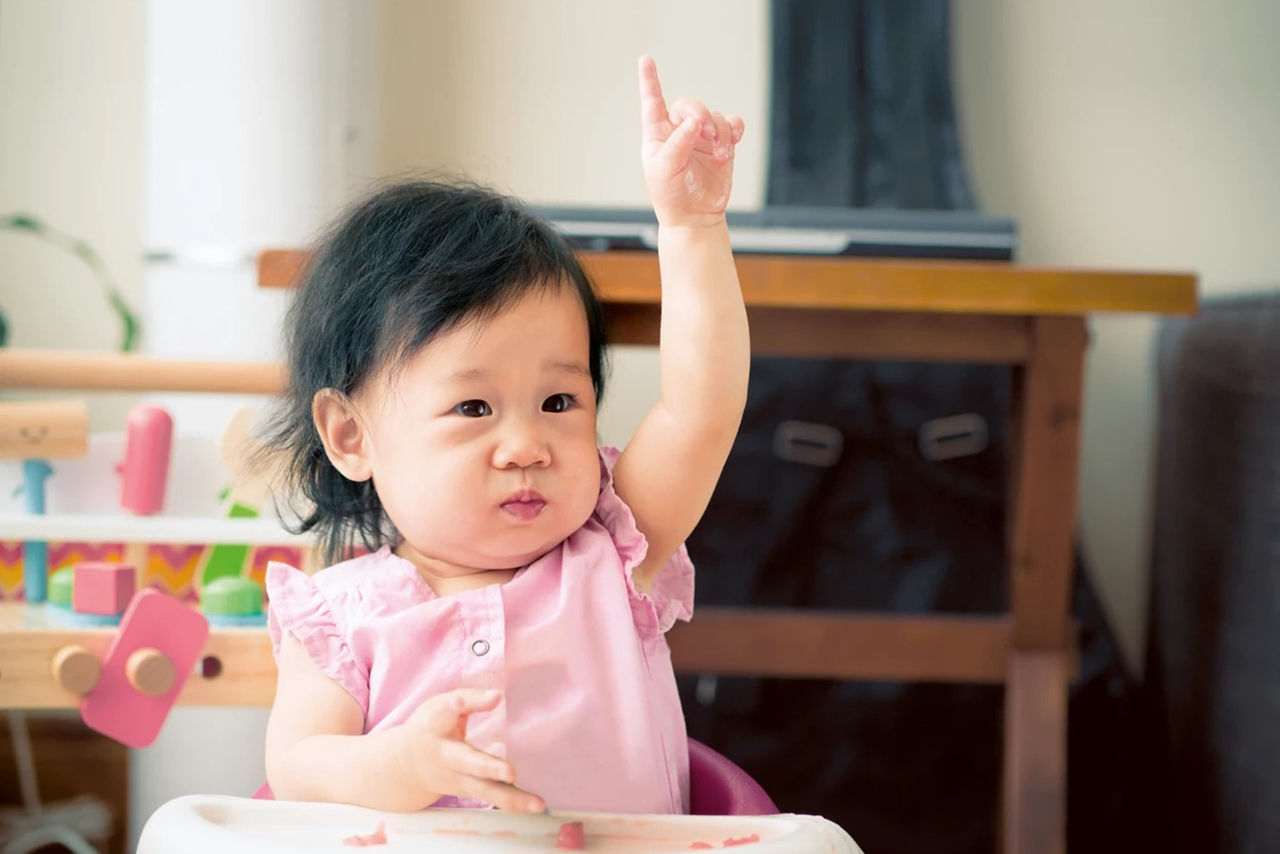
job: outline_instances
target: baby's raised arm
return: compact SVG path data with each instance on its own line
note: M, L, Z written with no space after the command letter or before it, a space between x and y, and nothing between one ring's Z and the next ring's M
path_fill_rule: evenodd
M467 715L493 709L501 699L501 692L462 688L427 699L402 725L363 735L363 712L352 696L318 669L299 641L287 634L282 640L278 663L279 676L266 736L266 771L273 794L279 799L349 803L390 811L414 811L426 808L446 794L479 799L509 811L540 812L545 806L541 799L513 786L514 770L508 762L475 749L464 741Z
M615 465L615 483L649 543L649 554L633 576L638 587L647 591L659 569L692 530L705 509L738 430L746 397L750 350L745 308L730 248L724 212L730 196L734 150L744 131L741 118L711 111L698 101L684 97L667 105L652 58L641 57L639 69L643 165L647 190L659 223L658 249L662 291L660 335L661 399L646 416Z

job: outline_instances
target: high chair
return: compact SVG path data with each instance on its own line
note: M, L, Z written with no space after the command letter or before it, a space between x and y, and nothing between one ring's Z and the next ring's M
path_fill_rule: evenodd
M689 739L691 815L771 815L780 812L769 796L753 778L725 756L697 741ZM252 796L259 799L274 798L266 782Z

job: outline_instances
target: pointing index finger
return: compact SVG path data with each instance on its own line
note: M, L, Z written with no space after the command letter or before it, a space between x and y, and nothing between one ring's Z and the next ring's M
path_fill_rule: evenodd
M661 139L663 135L661 131L667 122L667 108L659 80L655 62L652 57L645 55L640 57L638 69L639 89L642 125L644 137L652 139Z

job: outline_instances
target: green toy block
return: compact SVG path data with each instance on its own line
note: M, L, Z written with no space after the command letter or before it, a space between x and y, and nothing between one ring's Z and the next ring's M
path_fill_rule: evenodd
M218 579L241 577L244 565L248 557L250 549L249 545L231 544L216 544L211 546L209 555L199 579L201 592ZM233 500L227 514L227 518L256 518L259 514L257 509Z
M49 603L68 609L72 609L73 597L74 567L69 565L59 568L50 575L47 594Z
M214 580L205 585L200 592L200 601L201 611L207 615L228 616L255 616L263 613L263 593L261 587L250 578L225 576Z

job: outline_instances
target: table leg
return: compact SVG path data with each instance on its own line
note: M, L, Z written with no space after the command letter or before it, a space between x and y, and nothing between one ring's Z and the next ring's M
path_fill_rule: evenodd
M1062 854L1065 850L1065 806L1068 656L1061 652L1035 652L1015 651L1012 655L1006 688L1003 778L1003 851L1007 854Z
M1032 319L1032 347L1028 363L1016 368L1012 412L1008 544L1010 568L1010 608L1013 626L1006 699L1002 837L1004 854L1060 854L1065 851L1067 687L1071 660L1071 589L1078 482L1083 363L1088 338L1082 317L1038 317Z

